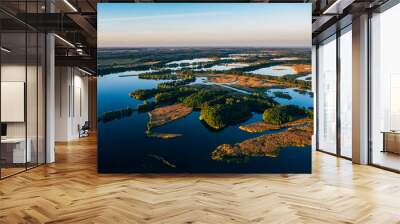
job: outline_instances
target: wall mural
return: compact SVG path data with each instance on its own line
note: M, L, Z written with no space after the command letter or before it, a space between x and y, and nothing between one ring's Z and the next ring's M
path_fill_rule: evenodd
M103 3L98 6L98 171L106 173L115 172L170 173L311 173L311 137L313 130L313 95L311 91L311 4L269 4L259 3L227 4L171 3L125 4Z

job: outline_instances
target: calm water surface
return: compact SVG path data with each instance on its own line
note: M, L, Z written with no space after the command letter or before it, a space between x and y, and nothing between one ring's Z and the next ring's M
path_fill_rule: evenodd
M165 65L178 64L188 63L190 64L202 62L207 62L214 61L214 59L204 58L196 58L194 59L190 59L175 61L169 62Z
M206 69L208 70L221 71L225 71L237 68L241 68L249 66L248 64L242 63L226 63L228 64L223 64L215 65L210 68Z
M298 89L294 88L287 88L283 89L270 89L266 91L266 95L273 97L274 97L274 92L283 92L288 94L293 98L291 99L286 99L277 97L273 98L279 103L283 105L296 105L300 107L307 108L312 108L313 106L313 101L312 92L308 91L304 92L304 93L300 91L295 91Z
M295 74L295 72L292 67L288 66L284 66L276 65L278 66L273 66L262 68L250 72L248 73L264 75L279 76L283 76L288 75Z
M308 79L312 78L312 74L310 74L300 77L296 78L297 80L310 81L310 82L312 81Z

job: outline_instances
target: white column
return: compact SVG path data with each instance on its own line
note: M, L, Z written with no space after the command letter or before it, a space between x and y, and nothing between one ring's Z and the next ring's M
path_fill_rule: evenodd
M354 163L361 164L368 164L368 15L364 14L357 18L353 19L352 30L353 31L352 38L352 53L353 51L352 60L352 92L353 96L352 103L352 159Z
M46 39L47 50L46 55L46 61L47 65L46 70L46 126L46 163L51 163L55 161L55 147L54 143L55 123L55 42L53 34L47 34Z
M70 131L71 133L71 122L72 112L71 108L72 92L72 68L64 66L57 66L55 70L56 75L55 80L55 86L56 84L55 93L55 141L67 141L71 140Z

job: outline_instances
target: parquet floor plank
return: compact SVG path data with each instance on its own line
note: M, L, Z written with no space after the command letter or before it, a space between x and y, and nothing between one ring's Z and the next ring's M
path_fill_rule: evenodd
M158 223L162 224L189 223L315 223L368 223L379 224L400 223L400 175L368 166L355 165L348 161L318 152L313 152L313 175L244 174L164 174L98 174L96 170L96 139L92 136L73 142L56 144L56 163L42 166L0 181L0 223L115 223L119 224L130 223Z

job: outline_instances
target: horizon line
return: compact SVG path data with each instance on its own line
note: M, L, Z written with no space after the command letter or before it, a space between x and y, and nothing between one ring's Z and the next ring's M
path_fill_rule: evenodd
M96 48L101 49L107 49L105 48L112 49L131 49L150 48L312 48L312 45L308 46L220 46L222 47L216 46L99 46Z

